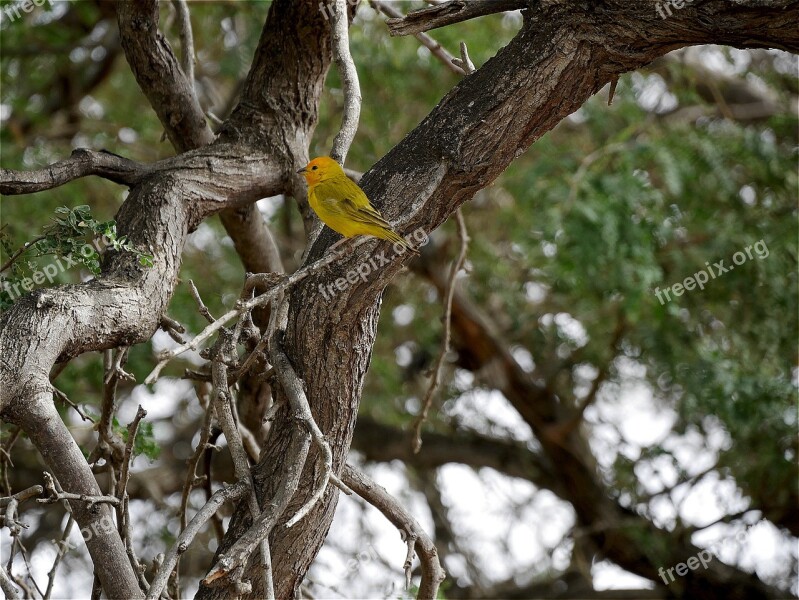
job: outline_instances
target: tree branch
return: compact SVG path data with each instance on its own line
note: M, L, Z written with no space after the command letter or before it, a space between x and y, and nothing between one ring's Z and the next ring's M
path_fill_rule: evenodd
M6 595L9 600L21 600L23 597L21 593L14 585L8 575L4 567L0 566L0 587Z
M116 5L122 47L131 69L140 87L158 116L172 145L179 151L201 147L213 141L214 136L206 121L205 116L194 92L194 82L188 78L158 27L158 0L137 0L121 2ZM188 56L191 51L187 46L183 52Z
M413 453L411 442L412 434L379 422L367 416L361 416L358 421L353 438L353 448L361 452L366 460L386 462L397 460L420 469L433 469L451 463L464 464L476 469L488 467L506 475L530 481L538 487L551 490L560 496L563 492L553 469L544 458L536 455L523 443L491 438L475 432L457 430L451 433L430 432L423 434L424 452Z
M343 481L366 501L374 506L396 527L406 536L402 539L414 540L414 546L420 558L422 573L417 599L432 600L437 598L439 585L444 581L446 575L440 564L438 557L438 552L433 542L416 520L387 491L362 472L347 463L342 472ZM409 560L406 560L405 570L409 575L410 569ZM409 545L409 558L413 555Z
M0 194L15 195L33 193L54 188L86 176L95 175L122 184L130 186L135 184L137 180L151 172L152 168L109 152L78 148L73 151L70 157L38 170L28 171L17 171L9 169L0 169Z
M40 451L62 488L82 496L98 497L102 495L93 474L80 449L65 426L52 401L52 392L49 388L49 383L46 379L37 385L35 381L28 384L35 390L29 401L24 403L14 403L3 416L21 427ZM141 598L142 594L120 536L112 531L103 535L93 535L86 540L86 544L95 561L95 568L104 588L110 597ZM74 500L69 502L70 510L85 531L108 532L108 523L112 523L111 510L107 504L94 504Z
M165 556L154 577L146 598L150 600L158 600L180 555L187 550L196 536L207 521L212 518L219 509L225 502L238 500L252 489L248 480L241 480L227 487L217 490L200 510L193 516L188 525L180 534Z
M444 326L442 346L434 367L429 386L422 403L422 409L414 423L413 451L419 453L422 444L421 437L421 432L423 425L426 420L436 392L441 383L443 362L450 353L452 304L455 288L457 275L463 266L468 249L469 238L462 213L459 209L455 212L460 243L459 255L453 263L451 269L447 289L443 297L444 313L442 318Z
M361 105L361 94L357 71L349 49L349 38L348 34L349 20L347 10L348 0L335 0L332 13L332 28L333 58L337 66L344 90L344 110L341 127L334 139L330 156L342 165L345 163L347 154L357 131Z
M172 0L176 11L179 28L179 34L181 45L181 66L187 82L191 88L193 94L196 99L196 94L194 86L194 80L195 52L192 27L188 5L186 0Z
M496 13L529 8L534 0L449 0L451 1L413 11L401 18L391 18L386 21L391 36L400 36L416 34L433 29Z
M414 35L419 42L423 45L441 62L450 70L459 75L463 75L468 74L466 70L457 64L457 59L444 49L441 44L425 33L418 33ZM381 12L391 18L403 18L402 13L381 0L369 0L372 7L377 11Z

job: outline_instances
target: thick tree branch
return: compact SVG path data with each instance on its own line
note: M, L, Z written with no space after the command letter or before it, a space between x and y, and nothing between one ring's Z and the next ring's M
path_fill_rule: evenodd
M4 567L0 566L0 587L6 595L8 600L21 600L23 597L20 591L14 585Z
M69 492L96 495L96 485L88 466L54 411L47 376L57 359L146 340L159 324L174 287L186 234L209 214L285 189L302 190L289 171L302 164L316 119L318 95L331 57L329 30L315 2L274 1L240 103L214 144L182 157L181 167L143 180L131 190L117 217L120 232L154 256L154 266L146 270L128 255L111 255L98 280L40 291L23 298L0 319L0 349L2 353L0 405L4 419L21 424ZM461 204L492 181L526 148L610 81L680 46L720 42L739 47L799 48L798 1L698 0L663 20L649 0L605 0L600 11L580 3L541 1L524 11L525 23L513 41L472 75L459 83L426 119L364 177L362 186L390 221L402 217L402 229L432 232ZM328 298L318 288L335 280L387 245L371 241L329 269L307 278L291 292L285 351L306 387L311 409L332 450L332 469L337 472L346 457L376 330L380 295L402 265L396 263ZM209 136L202 113L185 93L173 94L173 79L186 92L175 58L154 26L157 7L153 0L120 4L120 28L128 61L177 149ZM270 523L277 597L291 597L326 535L338 495L330 493L292 530ZM293 478L285 469L298 450L288 410L279 412L255 476L259 497L271 503ZM574 476L567 481L580 519L613 520L619 512L593 492L594 471L562 440L550 440L547 451L555 464L575 466ZM109 595L139 594L118 536L107 535L107 548L95 541L88 546ZM746 593L775 594L754 580L742 580L739 571L714 565L686 580L687 590L699 594L710 583L729 591L729 599ZM629 534L609 529L591 535L604 553L623 566L652 578L653 563L644 563ZM557 404L538 387L526 385L511 396L544 440L547 422L555 420ZM233 520L224 547L248 529L246 504ZM305 467L294 508L298 508L313 486L312 464ZM332 234L322 234L307 259L313 263L332 242ZM670 548L665 560L681 559L697 550L688 544L675 548ZM80 527L92 524L92 516L74 507ZM230 590L221 588L217 597L230 597ZM199 597L212 597L203 588Z
M70 157L41 169L30 171L18 171L7 169L0 169L0 193L9 195L26 194L52 189L80 178L92 175L96 175L120 184L133 185L141 178L153 170L150 166L141 164L106 151L95 151L83 148L74 149Z
M136 80L158 116L172 145L179 151L200 147L212 142L214 136L206 121L205 116L194 92L194 82L189 80L185 74L167 41L158 29L158 0L136 0L117 3L118 21L122 47Z
M386 462L397 460L420 469L434 469L450 463L464 464L476 469L488 467L512 477L517 477L531 482L540 488L550 489L559 495L563 493L554 469L546 459L535 455L525 443L490 438L475 432L457 431L447 434L431 432L422 435L424 451L417 453L413 452L411 442L413 438L412 434L379 422L369 417L360 417L353 438L353 449L358 450L366 460Z
M664 21L654 12L652 2L614 0L602 11L584 10L571 3L547 3L523 12L525 23L515 39L471 76L462 80L420 125L365 175L360 184L389 221L402 220L401 231L432 231L475 192L489 184L522 151L620 73L638 68L678 46L719 41L747 45L793 42L798 36L789 10L731 9L729 2L707 0L701 4L702 18L683 11ZM322 294L325 285L359 266L386 245L371 241L329 270L305 279L290 295L289 321L286 330L286 350L298 374L307 385L307 394L316 420L332 447L334 465L346 456L366 368L375 333L376 315L382 290L402 266L396 262L339 293ZM289 537L279 527L272 533L272 547L303 558L286 575L284 587L275 593L290 595L300 582L309 556L309 545L318 548L335 504L332 498L293 528ZM285 442L265 446L259 468L286 456ZM640 559L628 539L614 538L611 545L634 564ZM332 241L332 234L321 234L307 257L308 264L319 258ZM278 416L272 430L288 427L285 417ZM579 472L594 479L595 473L578 461ZM744 25L746 21L771 25L768 31ZM591 504L592 494L585 494L580 502ZM542 411L553 411L558 406L547 403ZM303 476L303 488L314 477ZM561 450L556 459L572 455ZM529 413L540 420L541 410ZM231 529L231 537L241 534Z
M214 137L205 119L195 93L193 72L194 48L189 12L185 0L176 0L181 35L182 67L178 67L178 62L167 42L158 29L158 16L157 1L123 2L118 10L121 31L125 53L138 82L159 118L176 150L180 152L204 146L212 141ZM230 236L247 272L281 272L280 257L272 236L258 209L252 205L224 210L220 215L223 225ZM293 172L280 157L280 153L270 153L270 160L264 161L262 169L276 171L272 174L282 182L278 192L288 191L285 182Z
M20 426L27 434L42 454L62 488L80 496L101 497L102 493L80 449L65 426L52 401L52 392L49 388L49 381L45 380L28 382L31 394L29 402L14 404L10 411L4 414L4 418ZM96 533L85 541L92 557L102 557L102 560L95 560L95 568L104 588L114 598L141 598L142 594L135 574L130 566L124 544L113 526L111 510L107 504L92 504L88 502L71 500L69 504L71 512L82 528Z
M185 0L175 1L181 33L182 67L163 36L158 30L158 7L154 0L121 3L118 10L120 30L127 59L142 89L162 123L173 146L180 152L208 145L214 138L196 97L193 72L194 51L190 17ZM281 261L273 239L260 213L254 205L221 211L221 220L242 259L245 269L249 272L279 271L275 267ZM286 181L288 172L294 172L285 166L286 160L277 165L273 154L263 165L262 169L277 169L276 175L282 183ZM278 191L287 191L284 183Z

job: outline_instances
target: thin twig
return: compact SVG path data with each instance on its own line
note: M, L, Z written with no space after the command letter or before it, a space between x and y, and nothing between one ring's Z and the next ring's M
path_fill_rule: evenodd
M468 53L468 49L466 43L462 41L459 46L460 50L460 59L453 59L453 63L460 67L466 75L472 74L476 69Z
M117 515L120 534L124 543L128 557L135 573L141 589L146 592L149 586L143 574L144 570L135 553L132 543L132 539L127 486L129 480L134 444L140 422L147 415L147 411L139 404L134 420L127 426L128 434L120 475L116 488L116 496L121 501L117 508Z
M192 490L203 482L203 478L197 476L197 467L205 452L209 445L210 433L213 412L210 408L206 411L204 421L200 433L200 438L194 453L191 458L187 460L187 464L188 468L181 496L181 501L180 508L178 513L181 525L181 531L185 530L187 523L187 514L189 498Z
M205 585L213 585L223 579L240 572L254 549L267 539L298 487L303 467L310 445L310 437L297 426L291 433L286 455L295 459L286 462L280 475L281 486L277 489L271 501L266 504L260 516L244 534L224 553L220 556L210 572L202 582Z
M0 498L0 507L5 507L5 510L0 521L4 526L8 528L12 536L18 536L23 528L27 529L29 526L16 520L18 505L34 497L42 494L44 489L41 485L36 485L28 488L8 497Z
M135 376L125 371L123 367L127 360L129 347L119 347L114 359L107 369L105 374L104 381L106 383L110 382L112 378L121 379L129 381L135 381ZM113 350L112 352L112 358L114 355Z
M95 420L84 412L77 404L73 402L68 398L64 392L53 386L53 391L54 395L74 409L84 421L95 423Z
M38 498L37 502L45 504L50 504L63 501L75 500L85 502L87 502L90 507L96 504L107 503L115 506L119 506L119 499L113 496L99 495L84 495L65 492L59 487L51 474L45 471L43 475L45 482L44 487L48 494L46 498Z
M0 566L0 589L2 589L8 599L9 600L21 600L23 597L19 590L15 588L4 567Z
M402 540L406 543L407 547L406 558L403 565L403 569L405 574L405 588L406 592L410 588L412 575L412 569L413 559L415 554L414 550L417 539L417 535L408 532L401 528L400 533Z
M456 278L464 263L468 249L469 238L462 212L459 208L455 213L458 229L458 234L460 241L460 252L452 267L444 302L444 313L443 317L444 331L441 351L438 357L431 377L431 381L425 396L422 409L414 424L414 437L412 442L414 453L418 453L422 445L421 434L422 426L426 420L436 392L441 383L443 363L450 351L452 310L452 306L455 289Z
M403 506L381 486L376 483L368 476L351 465L346 463L342 471L342 479L358 495L381 512L401 533L408 546L408 551L404 565L406 576L406 584L410 574L410 569L414 548L418 554L421 565L422 576L417 599L431 600L437 598L439 586L446 576L438 557L438 552L432 540L420 525Z
M155 383L166 364L176 357L190 350L197 350L202 343L223 327L227 323L242 314L264 304L305 278L331 264L342 257L342 253L329 252L317 261L298 270L288 276L283 277L274 287L262 294L244 302L238 301L236 306L212 322L201 332L190 341L162 355L157 365L143 382L148 385ZM363 236L354 243L346 251L352 251L363 243L368 243L372 238Z
M234 464L234 471L238 479L247 481L250 488L248 503L253 522L257 521L261 513L254 487L249 463L233 408L233 402L229 389L226 363L232 361L236 353L236 341L243 319L240 319L233 334L227 330L223 330L213 348L212 377L213 381L213 405L217 419L223 430ZM262 538L259 542L261 559L264 575L264 592L267 600L273 600L275 596L271 554L267 538Z
M4 497L0 498L0 508L9 504L13 498L19 503L23 502L34 497L42 494L44 490L43 486L39 485L34 485L13 495L14 496Z
M216 321L202 300L197 288L193 281L191 278L188 282L190 289L191 294L198 306L198 310L203 317L210 323L212 324Z
M10 464L13 468L13 464L10 453L21 433L21 428L18 426L14 426L11 431L9 436L0 447L0 476L2 479L4 493L11 495L11 486L8 477L8 472L7 465Z
M56 572L67 550L66 540L67 540L75 521L74 517L71 512L70 514L59 544L57 554L52 566L48 574L48 583L44 597L44 600L48 600L51 596L54 584Z
M129 478L130 470L130 465L132 458L134 444L139 425L142 419L147 415L147 412L140 404L133 420L128 426L128 438L126 444L120 477L117 487L116 493L116 497L121 499L126 493L126 489Z
M177 321L163 314L159 327L169 335L176 343L181 344L185 343L185 340L182 335L186 333L185 327Z
M116 410L116 394L120 373L125 373L121 366L121 362L126 355L126 351L120 353L118 358L120 362L114 362L113 349L109 349L104 352L104 383L101 416L96 426L98 433L98 443L89 456L88 460L89 464L96 464L101 458L105 458L110 466L120 467L124 458L125 444L122 439L113 429L113 417ZM112 478L113 485L112 489L116 489L117 480Z
M413 36L432 53L431 54L435 57L450 70L459 75L469 74L456 62L459 60L452 55L438 42L428 34L424 33L418 33ZM380 0L370 0L370 5L377 11L382 13L391 18L402 18L403 14L388 4Z
M154 577L147 596L147 600L157 600L165 586L174 568L179 556L187 550L203 526L218 510L227 501L234 501L239 499L251 489L248 479L238 481L230 486L217 490L201 509L196 513L187 526L180 534L165 556Z
M319 447L322 465L322 472L311 496L301 508L286 522L286 527L291 527L305 517L326 492L328 481L331 481L346 493L351 494L351 490L333 473L332 452L319 427L314 419L300 380L296 374L287 356L277 342L272 350L272 359L280 382L284 389L291 389L294 393L288 394L291 407L294 415L310 433L315 444Z
M36 243L41 240L45 239L46 235L41 235L26 243L15 252L0 268L0 272L7 270L22 254L29 249Z
M11 573L11 564L13 559L16 554L16 549L18 548L26 568L27 573L26 577L32 584L38 594L43 597L44 593L39 586L32 574L32 570L27 550L21 540L19 536L14 536L12 544L12 550L8 565L9 575L16 584L23 588L27 597L36 597L31 589L21 581L13 577L13 573Z
M203 581L206 586L225 578L234 577L241 572L248 558L257 546L263 546L262 542L267 539L298 488L311 443L310 428L306 423L305 427L296 427L292 430L287 453L293 459L285 462L282 473L275 477L283 483L275 492L271 501L265 504L264 510L247 531L219 558L211 571ZM287 302L284 300L277 309L275 318L278 329L275 340L270 345L270 357L282 389L293 411L302 414L302 401L305 397L304 389L282 348L280 337L285 327L287 316Z

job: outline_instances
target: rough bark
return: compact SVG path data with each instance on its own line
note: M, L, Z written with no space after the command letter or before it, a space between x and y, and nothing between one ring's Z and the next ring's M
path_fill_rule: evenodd
M793 26L799 2L778 2L769 11L759 3L702 2L669 19L661 19L654 10L654 2L604 2L600 9L550 2L525 13L525 22L517 37L479 70L456 86L421 124L363 177L360 184L391 222L400 221L404 234L421 228L430 233L461 204L496 178L516 156L610 81L680 46L704 43L725 43L742 47L778 46L799 49L799 34ZM402 266L398 260L366 284L357 284L327 300L319 291L387 245L373 241L337 264L335 268L307 279L293 292L286 338L287 351L307 389L314 415L334 451L334 469L339 472L349 447L363 380L374 338L380 297L385 286ZM337 491L329 490L323 503L290 531L278 526L271 538L277 597L288 597L296 592L331 523ZM285 444L272 439L256 469L257 473L285 457ZM324 232L313 246L307 261L317 259L333 241L332 232ZM311 492L312 468L307 468L298 494L297 507ZM246 528L246 520L232 523L227 538L234 539ZM268 498L281 483L268 478L261 492ZM222 598L224 593L201 588L199 598ZM274 423L274 429L290 428L290 420L285 415ZM631 557L636 548L618 546L619 554ZM592 501L575 490L573 496L588 505ZM308 465L313 465L315 451L310 452Z
M239 104L213 143L155 165L150 175L136 182L117 216L119 232L155 258L153 268L140 267L130 255L110 256L98 280L36 292L21 300L0 319L1 380L0 413L4 420L20 424L28 432L67 492L85 493L93 478L87 464L58 465L65 428L52 420L52 412L34 408L49 400L48 372L55 362L78 354L146 341L154 332L174 289L185 237L202 220L224 209L247 204L267 195L303 189L293 172L305 159L316 118L319 95L330 61L329 26L313 1L278 0L273 3ZM799 0L698 0L663 20L656 12L654 0L610 0L598 3L548 1L537 2L526 12L521 32L490 61L455 87L413 132L366 174L361 183L378 208L405 233L420 228L429 233L478 190L488 185L526 148L606 84L673 49L691 44L718 43L742 47L799 48ZM318 292L387 244L371 241L329 269L310 277L290 292L290 310L285 339L287 353L305 384L314 415L333 450L335 472L339 472L349 449L363 383L373 346L382 291L402 265L398 260L371 279L328 299ZM175 94L162 94L168 76L179 67L152 29L153 0L136 7L125 2L120 9L123 46L138 80L177 148L206 128L193 104L176 103L185 84L178 82ZM279 525L271 537L277 597L292 597L326 536L335 508L337 493L330 488L321 503L291 530ZM293 421L286 410L277 416L268 445L254 471L261 504L269 502L283 483L275 475L286 461ZM133 597L135 580L117 556L116 541L106 547L88 546L108 596ZM312 490L314 448L285 518L304 502ZM135 41L150 40L150 49L140 57L151 57L162 74L154 81L137 65ZM635 551L624 537L608 537L602 544L624 564ZM243 534L247 524L242 505L220 548ZM606 505L601 502L598 512L574 489L578 512L603 517ZM314 243L307 261L318 259L333 240L328 231ZM200 598L227 597L233 592L225 588L201 588ZM578 460L567 451L552 447L553 463ZM696 573L693 590L704 592L711 581ZM80 527L89 526L93 516L75 512ZM543 415L530 406L530 424ZM308 226L312 221L303 201L299 202ZM569 484L580 484L580 471ZM51 427L53 436L39 435Z

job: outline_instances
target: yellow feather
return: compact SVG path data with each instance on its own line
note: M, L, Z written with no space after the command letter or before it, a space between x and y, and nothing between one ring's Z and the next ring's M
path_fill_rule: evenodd
M308 185L309 204L322 221L332 229L345 237L353 237L359 235L369 235L396 243L418 254L391 226L371 204L367 196L359 186L347 177L340 165L330 157L319 157L310 162L305 168L299 171L304 175Z

